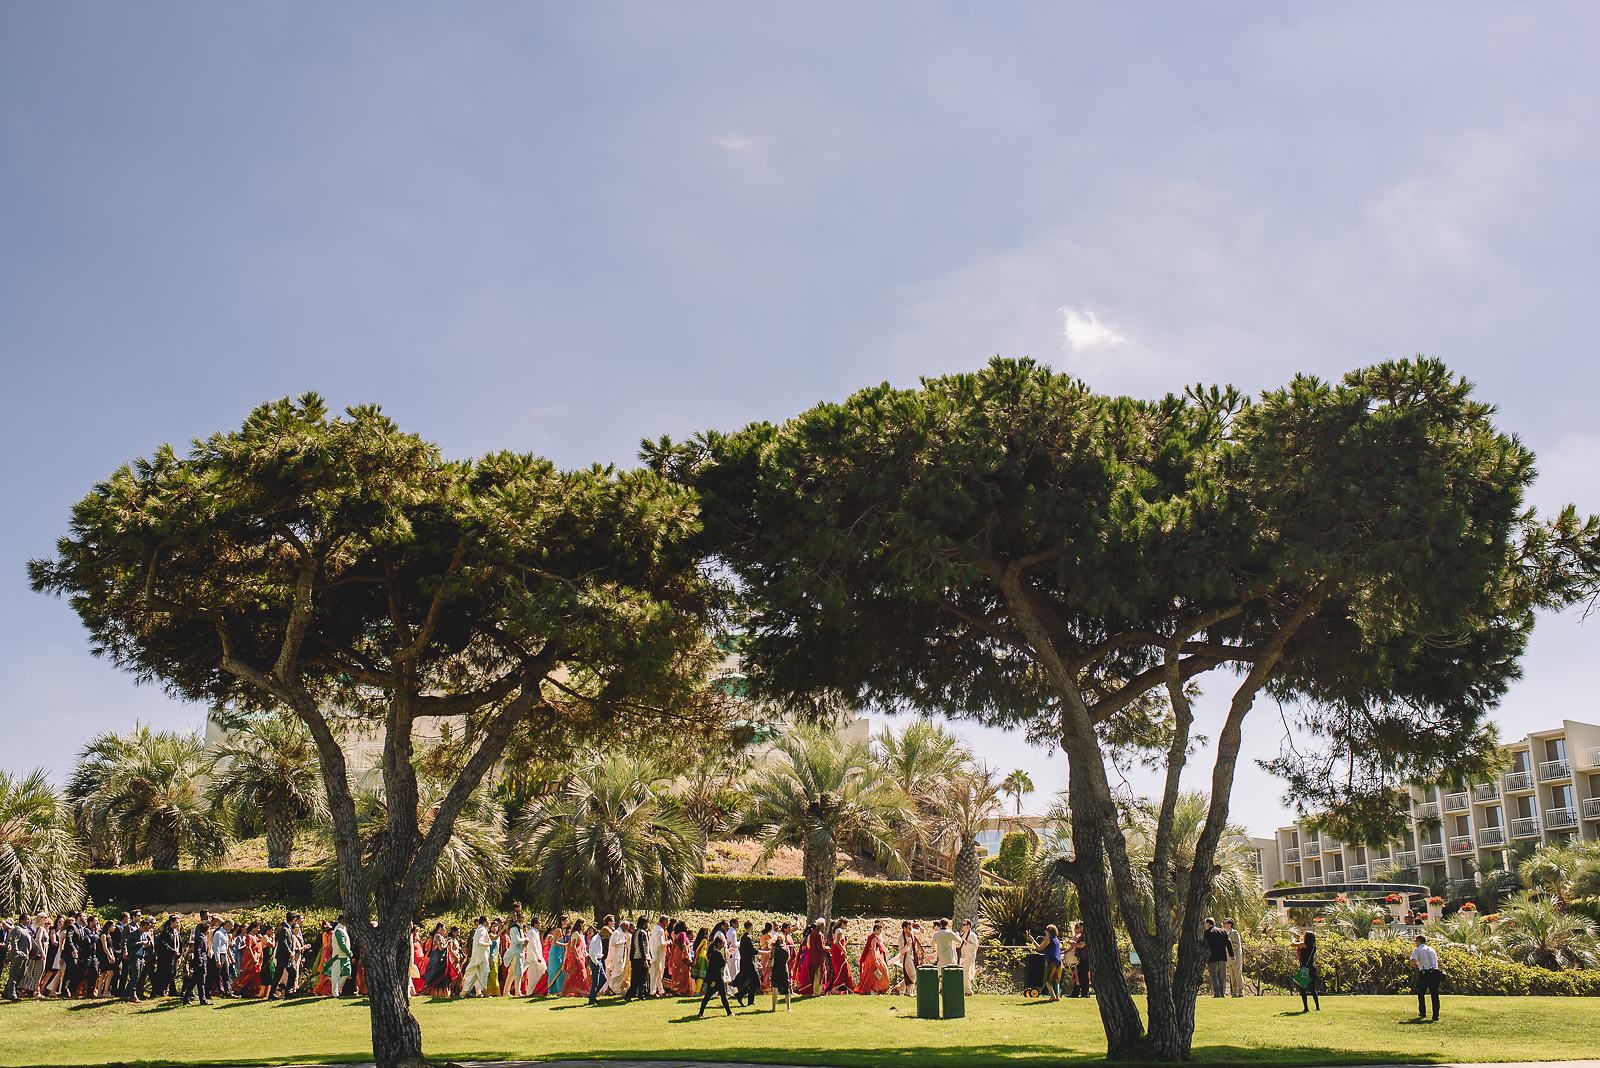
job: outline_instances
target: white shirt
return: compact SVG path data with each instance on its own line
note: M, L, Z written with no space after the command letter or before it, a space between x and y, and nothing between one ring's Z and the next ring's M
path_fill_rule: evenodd
M542 963L544 954L541 935L536 926L530 926L527 930L526 940L528 960L538 959Z
M969 929L964 935L959 937L959 954L960 962L964 968L975 964L976 955L979 945L979 938L974 930Z
M651 961L659 959L666 943L667 935L663 927L658 924L653 926L648 938L647 949L647 958Z
M588 943L588 954L591 961L598 965L603 965L605 957L606 947L597 931L590 939Z
M1410 959L1416 962L1419 971L1439 970L1439 962L1436 950L1429 945L1423 944L1415 947L1410 955Z
M487 927L480 925L474 929L472 937L472 944L470 962L474 964L487 961L490 942L491 941Z
M946 928L935 931L933 938L936 950L938 963L941 967L948 966L955 966L958 962L958 935L952 930Z

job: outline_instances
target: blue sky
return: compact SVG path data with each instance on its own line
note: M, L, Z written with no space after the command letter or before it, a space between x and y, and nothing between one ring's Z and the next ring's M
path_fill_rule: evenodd
M1378 359L1425 351L1464 371L1541 456L1540 501L1600 509L1600 432L1593 426L1600 171L1600 8L1590 5L931 4L36 4L0 5L0 323L7 516L0 535L0 767L65 769L88 734L141 719L179 727L204 717L94 661L67 606L28 592L22 563L49 550L77 496L127 458L238 423L254 402L314 388L339 404L373 401L456 456L502 447L539 451L566 465L632 460L639 438L778 417L873 382L974 367L994 353L1031 354L1107 390L1151 394L1203 379L1259 390L1302 370L1330 375ZM1600 622L1543 620L1521 682L1496 716L1508 734L1561 718L1600 719L1587 675ZM1030 767L1040 785L1060 783L1061 763L1011 737L964 728L991 764ZM1246 762L1234 811L1258 832L1280 822L1282 788ZM1247 756L1273 754L1283 737L1274 707L1259 708Z

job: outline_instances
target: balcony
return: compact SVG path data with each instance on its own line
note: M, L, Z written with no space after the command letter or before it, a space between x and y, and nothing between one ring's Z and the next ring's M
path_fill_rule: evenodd
M1473 839L1470 834L1466 835L1453 836L1447 840L1448 850L1451 856L1468 854L1473 851Z
M1320 886L1323 882L1322 876L1318 875L1305 875L1301 881L1302 885L1309 886Z
M1445 846L1444 842L1422 844L1418 852L1419 860L1424 863L1437 862L1443 861L1445 857Z
M1499 789L1494 783L1474 785L1471 790L1473 802L1482 803L1493 802L1499 798Z
M1321 845L1319 841L1311 841L1303 844L1302 849L1302 855L1307 858L1317 857L1321 855Z
M1573 828L1578 825L1578 812L1576 808L1570 807L1546 809L1544 816L1547 829L1554 830L1561 830Z
M1505 774L1502 779L1502 784L1505 791L1511 793L1530 792L1534 787L1532 773L1525 771L1518 771Z
M1540 832L1540 823L1538 817L1524 817L1511 820L1510 831L1513 838L1537 837Z
M1369 877L1369 870L1367 865L1352 865L1348 871L1348 878L1350 882L1360 883L1368 881Z
M1429 802L1413 805L1413 815L1417 821L1437 820L1440 815L1440 809L1437 802Z
M1596 747L1588 750L1588 756L1591 767L1600 768L1600 747Z
M1462 792L1446 794L1443 803L1444 811L1450 813L1466 812L1469 807L1469 797L1467 792Z
M1301 851L1299 847L1291 847L1284 850L1284 863L1289 864L1294 864L1299 862L1301 857Z
M1600 820L1600 797L1595 797L1582 800L1581 809L1582 818L1588 820Z
M1417 853L1413 851L1397 851L1394 856L1394 863L1402 869L1415 869L1417 862Z
M1571 766L1569 761L1563 759L1542 762L1538 766L1538 777L1541 782L1560 780L1571 778Z
M1504 846L1506 839L1505 828L1501 826L1482 827L1478 832L1479 845L1485 848Z

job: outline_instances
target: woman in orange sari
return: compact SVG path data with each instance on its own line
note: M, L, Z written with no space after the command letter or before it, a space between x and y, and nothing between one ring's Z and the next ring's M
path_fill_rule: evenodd
M562 996L572 996L587 997L589 993L590 979L590 964L583 922L579 920L574 922L569 937L569 941L563 963L564 976L561 991Z
M882 922L877 922L866 940L858 965L858 981L855 989L857 994L886 994L890 986L890 974L886 950L882 938Z
M692 996L693 990L691 943L686 924L680 920L676 925L668 950L667 963L667 971L664 986L668 994L681 997Z
M256 997L261 995L261 971L264 945L262 937L258 934L256 925L252 924L247 927L242 952L240 956L239 975L235 985L235 992L242 996Z
M332 957L332 924L324 920L320 934L320 946L313 973L317 976L312 992L318 996L330 996L333 992L328 968Z

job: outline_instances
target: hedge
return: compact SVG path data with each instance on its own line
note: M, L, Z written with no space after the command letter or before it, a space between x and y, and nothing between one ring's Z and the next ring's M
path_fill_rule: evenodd
M269 901L306 905L316 902L316 868L281 869L208 869L177 871L137 870L92 870L84 873L88 895L98 903L119 903L136 906L180 903ZM949 914L954 899L950 883L851 879L837 881L833 912L839 916L880 916L933 918ZM799 914L805 910L805 879L798 877L748 876L702 874L698 879L688 906L700 910L730 909ZM530 868L512 868L506 900L529 899Z
M119 903L133 906L160 905L188 902L194 903L264 901L310 903L315 899L316 868L289 868L285 869L89 870L84 873L86 892L95 903Z
M1495 956L1480 956L1457 947L1443 946L1438 949L1445 993L1487 995L1600 996L1600 969L1554 971L1525 965ZM1398 994L1411 991L1414 972L1409 956L1414 944L1404 937L1368 940L1326 936L1318 938L1317 968L1328 993ZM1293 948L1280 940L1246 942L1246 969L1264 985L1293 990L1290 979L1299 966Z

